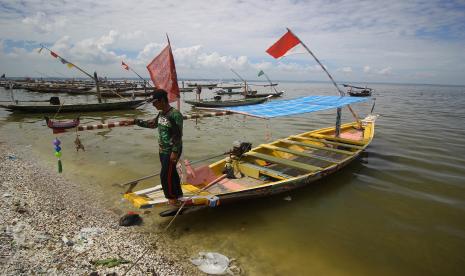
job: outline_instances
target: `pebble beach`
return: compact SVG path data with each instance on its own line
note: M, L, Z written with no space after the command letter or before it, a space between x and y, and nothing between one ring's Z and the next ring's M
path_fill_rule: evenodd
M81 188L75 183L43 165L23 150L16 149L4 141L0 141L0 206L2 215L0 217L0 275L177 275L196 275L200 274L196 268L189 264L188 258L168 246L163 234L142 232L139 226L124 227L117 224L121 215L102 206L91 190Z

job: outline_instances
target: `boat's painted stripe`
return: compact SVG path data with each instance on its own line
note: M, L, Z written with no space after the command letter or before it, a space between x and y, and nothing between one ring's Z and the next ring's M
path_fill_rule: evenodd
M261 153L251 151L244 154L247 156L253 157L257 158L274 163L281 164L299 169L306 171L314 172L322 170L321 169L321 168L307 164L294 161L269 155Z
M158 191L162 189L162 186L161 185L157 185L157 186L141 190L134 192L134 194L141 195L145 195L153 192Z

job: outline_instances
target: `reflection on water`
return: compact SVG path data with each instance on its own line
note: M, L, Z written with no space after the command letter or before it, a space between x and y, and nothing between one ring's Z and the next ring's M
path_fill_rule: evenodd
M195 255L199 251L216 251L237 259L248 275L463 275L465 271L465 160L465 92L465 87L414 85L378 85L372 85L376 90L376 113L381 115L377 122L375 138L363 156L340 172L302 189L276 196L198 212L178 217L169 235L175 245L186 250L188 255ZM59 135L63 145L64 174L77 180L87 189L98 192L109 208L128 209L128 205L120 200L120 191L112 185L159 171L155 131L133 127L79 133L87 152L75 152L73 142L76 134ZM331 125L336 117L333 111L266 120L243 117L238 115L185 122L184 157L194 161L221 153L229 149L234 140L251 141L255 146L265 141ZM49 166L57 166L51 142L54 138L40 115L16 115L0 109L0 139L13 141L21 146L30 146ZM146 106L140 110L81 114L82 124L97 123L125 118L150 118L156 114L152 106ZM335 94L330 84L281 83L287 98L303 95ZM168 221L154 214L146 219L145 230L154 230ZM50 98L50 96L22 92L17 90L14 97ZM366 114L373 103L369 102L353 107L362 115ZM140 187L147 187L158 183L158 178L142 182ZM9 94L0 89L0 100L9 100ZM202 96L206 98L213 96L212 90L203 89ZM76 114L59 114L58 118L73 118ZM181 98L194 99L194 93L185 93ZM344 121L352 120L349 112L344 111ZM183 104L181 109L184 113L190 111L190 106ZM86 101L85 96L65 101ZM291 201L283 200L290 195Z

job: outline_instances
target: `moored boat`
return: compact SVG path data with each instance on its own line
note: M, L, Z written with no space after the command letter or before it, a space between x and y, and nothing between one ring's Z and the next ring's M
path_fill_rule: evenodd
M47 104L22 104L21 102L8 104L0 104L0 108L1 107L14 112L31 113L45 113L66 112L83 112L106 111L115 110L134 109L142 105L146 102L144 99L138 100L123 101L102 103L82 104L65 104L59 105Z
M252 148L249 143L242 143L231 150L228 157L208 165L193 169L187 166L185 182L181 185L185 195L181 200L184 209L202 208L206 206L213 207L238 201L267 196L295 189L309 184L341 169L357 158L370 143L374 136L376 115L368 115L365 119L337 126L324 128L290 136ZM271 102L255 106L226 108L226 110L246 115L260 117L264 114L269 118L310 112L335 108L364 100L347 97L325 96L310 96L305 98ZM164 196L161 185L134 192L130 190L123 196L136 207L145 208L169 205ZM174 215L180 206L172 210L161 212L162 216ZM295 109L288 109L291 105Z
M366 87L362 87L354 86L346 84L343 84L344 87L348 88L347 92L350 96L357 97L366 97L371 96L374 89Z
M197 107L221 107L240 106L258 104L265 102L268 98L259 98L255 99L248 99L226 100L209 100L193 101L185 100L184 102L194 106Z
M342 125L340 136L335 138L335 128L331 127L290 136L267 144L260 145L243 154L238 160L232 161L234 166L239 173L240 178L227 178L223 173L229 158L223 159L208 166L194 170L194 174L188 177L182 186L186 200L185 204L187 208L191 206L203 206L215 204L222 204L280 193L304 186L341 169L358 157L361 153L370 143L374 137L375 116L369 116L363 120L362 128L358 127L357 122ZM157 206L165 206L169 203L165 198L160 185L152 188L125 194L125 198L138 208L145 208Z
M271 96L272 97L280 97L282 96L284 92L282 91L278 92L268 93L250 93L246 94L245 98L262 98Z

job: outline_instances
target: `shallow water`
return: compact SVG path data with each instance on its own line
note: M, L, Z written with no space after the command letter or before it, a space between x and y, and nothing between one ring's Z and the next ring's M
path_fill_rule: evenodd
M200 251L215 251L236 259L247 275L465 275L465 146L465 87L421 85L398 85L374 84L376 102L375 113L380 114L377 122L375 138L361 158L339 172L302 189L269 198L206 210L178 217L170 233L173 244L193 256ZM126 210L131 207L120 199L121 190L111 185L159 171L155 131L136 127L129 127L79 133L87 152L74 152L75 133L60 135L63 145L63 162L65 175L81 183L82 187L102 195L102 201L110 208ZM255 145L274 139L332 125L335 118L335 111L273 119L269 121L236 115L185 122L184 157L192 161L216 155L228 150L234 140L250 141ZM17 145L31 149L49 166L56 167L51 141L56 137L46 127L41 115L18 115L0 109L0 140L14 141ZM336 95L332 86L326 83L281 83L280 88L286 90L286 99L303 95ZM153 107L147 106L141 110L118 112L81 114L82 124L137 117L149 118L155 115ZM154 209L151 216L146 217L146 230L154 230L167 223L168 219L159 217ZM49 99L52 94L43 95L14 90L15 98ZM363 116L369 112L372 101L354 107ZM85 96L66 98L66 102L86 101ZM9 91L0 90L0 100L9 100ZM141 183L141 187L158 184L158 178ZM344 109L344 122L352 121L350 113ZM203 97L212 97L212 91L203 89ZM184 93L184 99L194 99L194 93ZM58 114L58 118L71 118L75 115ZM182 112L190 111L189 105L182 105ZM289 195L292 201L284 200Z

